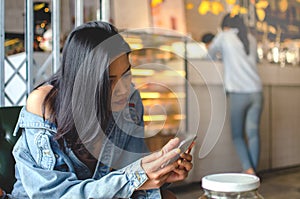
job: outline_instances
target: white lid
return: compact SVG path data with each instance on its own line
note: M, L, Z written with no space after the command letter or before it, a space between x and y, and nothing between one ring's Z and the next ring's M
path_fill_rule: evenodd
M257 176L253 175L237 173L223 173L219 174L214 174L206 176L202 178L202 187L205 189L213 191L226 192L241 192L254 190L258 188L260 184L260 180Z

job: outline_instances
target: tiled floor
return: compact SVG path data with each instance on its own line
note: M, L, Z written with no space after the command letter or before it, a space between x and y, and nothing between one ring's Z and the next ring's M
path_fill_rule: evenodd
M259 193L266 199L300 199L300 167L295 167L293 168L285 169L268 172L260 173L259 175L261 179L261 184L259 189ZM201 186L200 182L198 183L194 183L178 187L171 188L176 195L178 199L198 199L202 194Z

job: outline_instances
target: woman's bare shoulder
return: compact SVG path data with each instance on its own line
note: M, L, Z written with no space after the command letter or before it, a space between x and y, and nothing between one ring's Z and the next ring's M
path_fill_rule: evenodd
M42 109L44 100L47 95L53 87L54 86L48 85L44 85L32 91L29 95L27 99L26 106L27 111L35 114L40 116L44 116L43 115ZM47 110L46 112L46 118L47 116Z

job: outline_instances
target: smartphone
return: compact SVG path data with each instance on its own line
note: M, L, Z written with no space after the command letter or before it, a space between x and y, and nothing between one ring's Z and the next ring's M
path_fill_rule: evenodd
M197 135L194 135L190 136L181 141L178 147L179 148L180 148L181 153L190 152L190 151L192 148L197 137ZM179 159L180 155L179 153L178 155L177 155L170 159L161 166L162 168L166 166L175 162L175 161Z

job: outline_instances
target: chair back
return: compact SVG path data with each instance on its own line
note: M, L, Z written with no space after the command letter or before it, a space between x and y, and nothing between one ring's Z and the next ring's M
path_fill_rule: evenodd
M0 107L0 187L8 193L12 192L13 185L15 181L15 163L14 159L12 155L12 150L15 143L20 135L19 131L17 135L18 136L13 136L13 134L18 118L20 111L22 107L20 106L16 106L12 107Z

